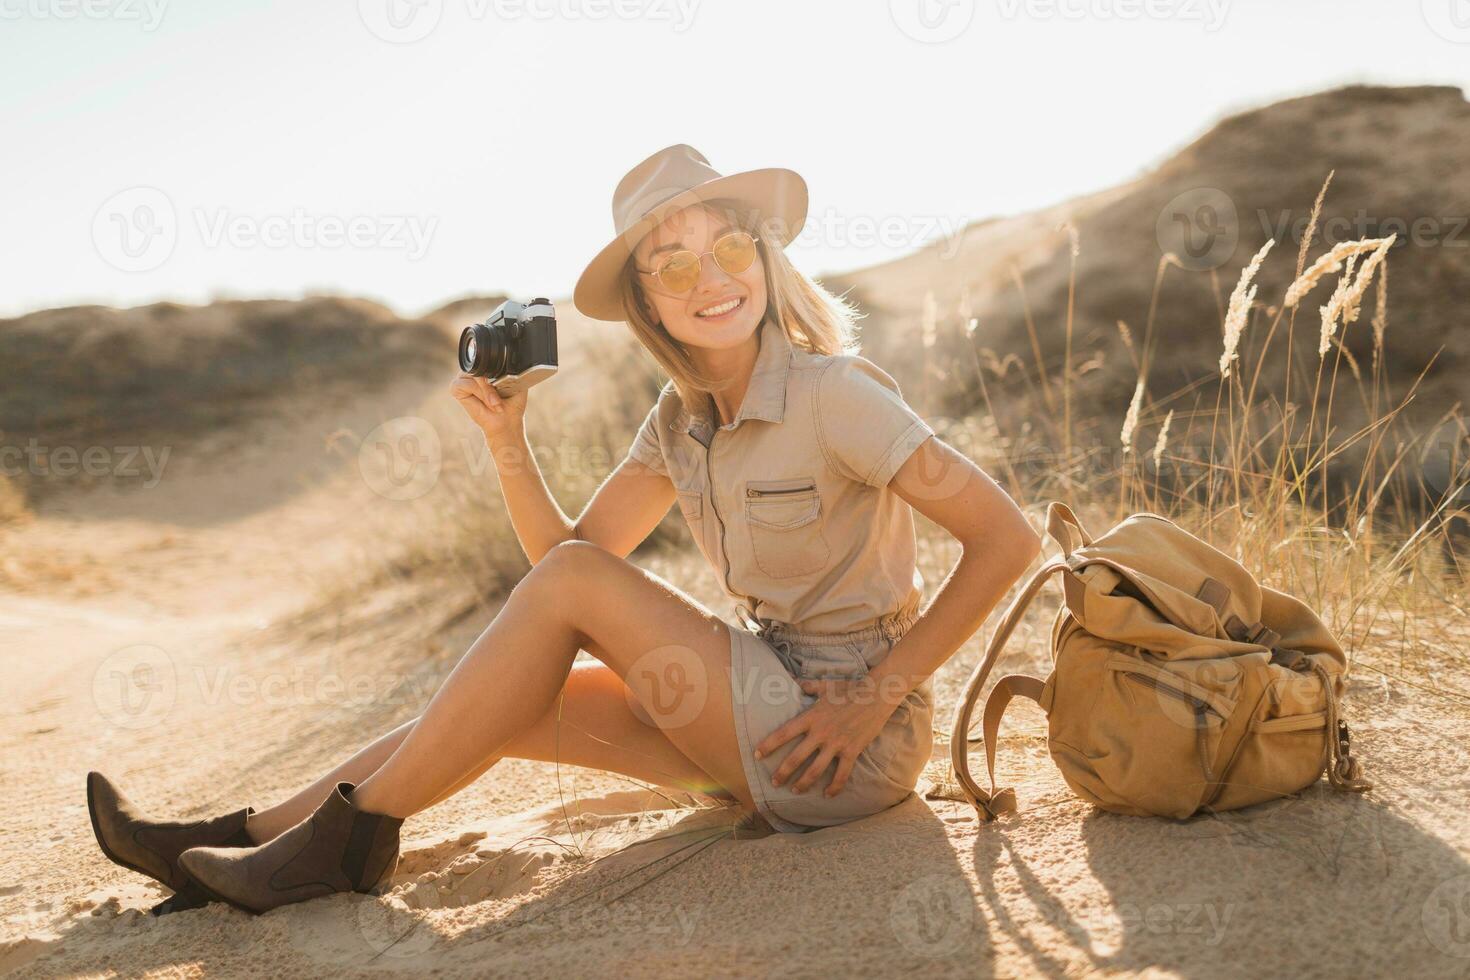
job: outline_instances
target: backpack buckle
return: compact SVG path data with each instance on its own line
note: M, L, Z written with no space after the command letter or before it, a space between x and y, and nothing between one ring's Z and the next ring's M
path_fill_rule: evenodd
M1270 662L1298 672L1303 672L1310 668L1310 660L1304 652L1293 648L1275 647L1272 651Z
M1273 648L1277 646L1281 640L1280 634L1266 626L1261 622L1257 622L1252 628L1249 641L1250 642Z
M1282 641L1280 634L1268 627L1261 620L1247 626L1238 616L1231 614L1223 624L1228 636L1235 641L1273 648Z

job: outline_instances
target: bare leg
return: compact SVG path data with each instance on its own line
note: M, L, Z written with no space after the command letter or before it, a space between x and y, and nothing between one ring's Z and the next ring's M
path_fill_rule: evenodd
M418 720L412 719L393 729L358 751L351 757L281 803L250 815L247 819L246 830L251 839L258 844L267 842L308 816L324 801L339 781L358 783L376 771L396 749Z
M550 708L532 727L514 738L499 755L486 758L463 780L441 794L429 805L434 805L476 780L502 757L552 762L623 774L649 783L709 794L729 791L690 759L659 729L644 709L632 707L630 691L615 671L601 664L584 664L574 667L563 690Z
M587 647L623 679L669 740L703 772L728 789L747 807L753 807L736 741L729 672L729 631L725 624L659 578L594 545L574 540L556 547L516 586L500 613L462 659L390 758L352 793L356 807L401 818L416 813L483 770L486 759L500 756L551 709L568 678L576 651Z
M613 670L600 664L581 664L574 667L558 699L532 727L514 739L500 755L488 755L472 773L431 802L430 807L473 782L502 757L552 762L619 773L655 784L710 794L724 789L677 748L646 713L634 709L629 690ZM257 844L268 841L313 813L339 781L358 783L368 778L398 747L419 719L411 719L385 734L283 802L251 815L246 829Z
M628 688L612 670L600 664L576 665L556 702L534 726L508 744L503 753L486 757L475 771L443 793L429 805L435 805L471 783L503 757L552 762L624 774L647 782L709 794L727 791L689 759L654 724L646 712L634 709ZM286 800L250 816L246 829L258 844L269 840L311 814L339 781L361 782L395 751L418 720L413 719L393 729Z

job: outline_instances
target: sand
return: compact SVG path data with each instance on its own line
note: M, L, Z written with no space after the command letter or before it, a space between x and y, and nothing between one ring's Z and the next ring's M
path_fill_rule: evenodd
M417 709L496 609L437 583L411 579L321 604L363 558L364 515L391 504L365 487L352 458L332 455L339 418L203 463L184 457L152 496L56 496L32 522L3 532L0 655L8 668L0 750L0 971L18 976L620 975L1149 975L1470 976L1470 722L1462 689L1452 642L1410 665L1361 653L1347 702L1361 756L1377 788L1365 797L1334 793L1323 783L1291 800L1182 823L1101 814L1071 795L1046 757L1043 717L1028 705L1015 710L1001 747L1002 769L1018 788L1019 813L985 825L964 804L915 797L874 818L801 836L736 836L731 812L704 801L607 775L508 760L458 796L407 822L403 863L383 896L338 895L254 917L220 906L154 919L145 912L165 890L107 861L95 845L84 805L84 773L100 768L157 815L202 816L276 799ZM637 559L721 610L709 573L688 550ZM1009 668L1039 670L1050 612L1044 607L1021 630ZM979 648L978 635L936 677L943 725ZM926 535L923 559L932 589L954 553ZM279 481L306 468L313 478L284 488ZM932 775L944 772L942 740Z

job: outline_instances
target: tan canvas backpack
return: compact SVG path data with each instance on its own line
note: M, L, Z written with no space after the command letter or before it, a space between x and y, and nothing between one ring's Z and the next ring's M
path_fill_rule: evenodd
M951 754L958 790L987 820L1016 806L1013 790L995 791L994 767L997 732L1007 703L1017 695L1037 700L1048 718L1048 751L1072 791L1101 808L1118 813L1186 818L1200 811L1224 811L1295 793L1313 784L1325 770L1334 788L1368 790L1351 753L1348 727L1337 715L1346 661L1340 645L1315 612L1289 595L1261 586L1243 566L1164 517L1135 513L1094 541L1066 505L1053 501L1047 511L1047 530L1064 554L1038 571L1007 609L969 682L953 722ZM984 707L981 728L991 791L983 791L969 774L968 761L972 713L987 677L1025 610L1048 579L1059 572L1065 598L1051 629L1052 672L1046 680L1014 674L1000 679Z

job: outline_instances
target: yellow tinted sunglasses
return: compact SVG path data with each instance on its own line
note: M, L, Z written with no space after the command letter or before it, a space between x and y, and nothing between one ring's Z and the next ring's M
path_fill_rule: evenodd
M685 248L671 253L653 270L636 269L639 273L654 276L665 289L674 294L688 292L698 283L702 269L702 260L705 255L713 255L717 266L729 275L738 275L748 270L756 257L756 242L760 239L743 231L734 231L721 236L710 250L700 253Z

